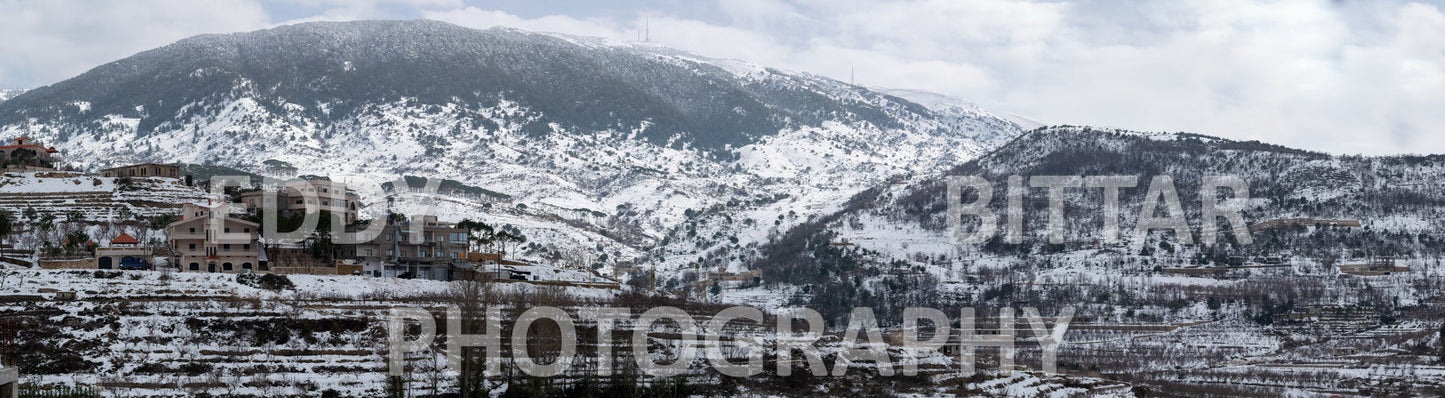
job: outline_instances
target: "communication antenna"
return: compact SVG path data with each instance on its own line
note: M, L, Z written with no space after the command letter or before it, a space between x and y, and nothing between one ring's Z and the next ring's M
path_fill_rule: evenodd
M646 18L645 17L644 41L646 42L650 42L650 17Z
M854 67L850 65L850 85L855 85L856 87L856 78L855 69Z

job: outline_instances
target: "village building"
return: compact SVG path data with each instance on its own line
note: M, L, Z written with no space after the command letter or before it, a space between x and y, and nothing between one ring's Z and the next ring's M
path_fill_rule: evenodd
M9 141L6 145L0 146L0 154L4 154L0 159L0 164L4 165L4 170L23 171L53 171L60 161L58 149L52 147L47 147L27 137L19 137Z
M18 368L14 366L8 366L0 365L0 398L18 398L19 381Z
M105 177L113 177L117 178L126 177L156 177L171 178L179 180L182 177L179 166L175 165L148 163L144 163L100 170L100 176Z
M310 247L313 243L310 239L299 242L281 243L262 241L266 258L261 259L266 263L271 273L280 274L342 275L361 275L361 267L352 260L336 260L334 254L325 254L319 255Z
M280 212L312 212L327 211L334 215L340 215L345 224L351 224L358 220L359 195L349 190L345 183L333 181L326 177L314 177L290 181L276 188L244 192L240 196L241 203L250 211L257 212L264 208L272 206Z
M230 206L197 205L188 203L182 206L181 219L167 226L168 245L173 253L172 265L186 272L213 272L234 273L246 271L270 272L258 240L260 228L259 224L233 217L222 212Z
M437 222L435 217L429 216L418 220L398 221L388 221L378 236L365 243L341 245L337 259L354 261L367 276L408 277L438 280L451 280L455 278L454 267L467 264L467 231L452 224ZM348 228L348 232L354 233L366 226ZM413 240L414 233L419 235L419 239Z
M96 248L96 261L98 269L148 270L153 268L150 260L153 253L151 249L142 246L137 239L124 232L109 241L109 246Z

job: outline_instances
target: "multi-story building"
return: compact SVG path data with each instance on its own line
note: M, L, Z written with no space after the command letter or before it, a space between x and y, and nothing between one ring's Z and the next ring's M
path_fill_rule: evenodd
M196 272L239 272L246 270L269 272L269 268L263 260L262 249L258 242L259 224L232 217L224 212L229 206L186 204L182 208L182 219L167 226L168 244L173 254L171 264L183 271Z
M387 222L379 235L367 242L342 245L337 258L353 261L362 267L364 273L371 276L406 277L439 280L453 280L454 265L467 264L467 231L452 224L437 222L434 217L425 217L419 220L394 222ZM365 226L347 229L353 233ZM412 238L413 232L419 235L417 240Z
M0 147L0 154L4 155L0 162L7 169L30 170L53 170L59 161L59 151L53 147L47 147L27 137L21 137L10 140L7 144Z
M179 166L174 165L150 163L145 163L105 169L101 170L100 175L104 177L159 177L179 179L182 178Z
M311 177L290 181L272 190L249 191L241 194L241 201L249 210L258 211L267 206L273 206L281 212L299 212L326 211L342 217L345 224L351 224L358 219L359 197L356 193L349 191L345 183L332 181L326 177Z

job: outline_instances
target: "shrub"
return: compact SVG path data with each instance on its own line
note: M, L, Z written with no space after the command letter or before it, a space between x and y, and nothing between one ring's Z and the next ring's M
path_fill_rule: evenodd
M272 291L278 291L296 288L286 275L270 274L259 275L250 274L237 274L237 283L244 285Z

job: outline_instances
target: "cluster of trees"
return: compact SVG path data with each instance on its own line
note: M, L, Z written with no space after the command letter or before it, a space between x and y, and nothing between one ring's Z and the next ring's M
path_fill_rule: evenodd
M455 225L468 231L468 251L483 251L507 254L520 245L527 243L527 238L519 229L509 224L496 227L481 221L475 221L468 219L464 219Z

